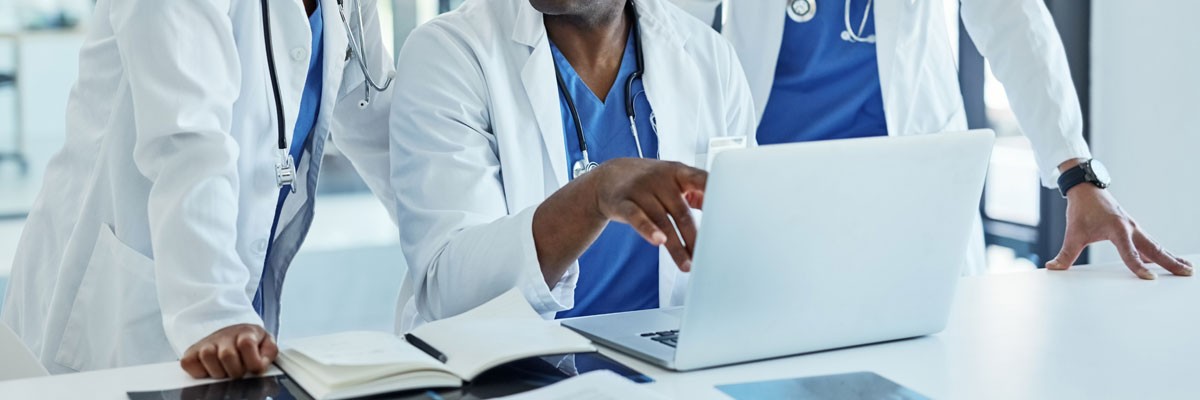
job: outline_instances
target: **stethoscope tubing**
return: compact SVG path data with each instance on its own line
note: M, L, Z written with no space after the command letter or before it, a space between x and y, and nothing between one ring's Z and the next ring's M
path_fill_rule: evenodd
M277 174L277 183L280 188L284 186L292 186L292 192L297 191L293 184L295 175L294 162L289 154L289 150L284 122L284 114L276 64L274 59L273 42L271 33L269 0L261 0L262 22L265 50L275 107L277 135L277 144L280 159L276 166ZM345 29L351 52L357 63L365 79L366 83L364 98L359 104L360 108L365 108L371 101L371 89L382 93L389 88L394 79L394 73L389 73L384 82L380 84L375 80L368 67L365 55L365 41L363 35L361 0L355 3L355 10L358 19L357 23L359 30L357 37L353 32L345 12L343 0L337 0L339 16Z
M636 70L628 77L625 83L626 92L625 107L631 130L639 158L644 158L636 123L635 95L633 91L635 81L644 77L644 62L640 39L640 32L638 26L636 9L633 7L633 17L634 21L630 33L633 37ZM599 166L590 160L586 138L576 106L568 90L557 63L555 65L555 73L559 91L566 102L573 121L582 158L573 169L573 177L577 178L583 174Z

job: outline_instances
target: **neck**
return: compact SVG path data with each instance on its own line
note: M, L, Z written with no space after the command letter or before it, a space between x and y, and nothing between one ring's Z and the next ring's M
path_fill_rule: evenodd
M308 16L312 16L316 9L319 0L304 0L303 2L305 6Z
M616 79L632 22L632 13L627 9L625 0L595 0L592 7L586 12L575 15L544 15L544 24L548 35L584 81L602 101Z

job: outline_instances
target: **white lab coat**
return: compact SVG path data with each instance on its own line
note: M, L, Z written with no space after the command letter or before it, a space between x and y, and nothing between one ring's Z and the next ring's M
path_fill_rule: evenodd
M995 75L1004 85L1021 128L1031 140L1040 169L1043 184L1050 188L1056 188L1057 166L1068 159L1091 157L1082 135L1083 120L1061 41L1048 11L1041 0L962 0L960 10L965 27L982 54L988 59ZM966 129L967 125L957 75L957 67L944 19L944 7L940 0L882 0L873 2L878 65L889 135L911 135ZM787 0L726 0L727 19L723 31L737 51L746 72L759 117L765 108L772 86L783 37ZM977 219L964 274L978 274L985 270L982 229ZM702 21L713 22L715 7L723 0L674 0ZM818 0L822 7L841 7L842 1Z
M547 287L540 270L532 234L534 209L546 198L568 182L567 155L552 57L541 14L525 0L473 0L413 31L400 53L397 86L392 115L392 169L402 241L410 269L401 291L396 329L405 331L424 322L459 314L513 287L520 287L535 310L545 317L574 306L574 287L582 271L574 264L553 289ZM645 59L645 87L656 116L661 157L704 168L710 138L721 136L753 136L755 121L750 93L731 45L706 26L665 0L636 0ZM685 280L665 251L660 251L659 295L662 305L681 304Z
M188 347L221 327L239 323L263 324L251 305L258 284L279 192L274 167L278 159L273 100L264 50L259 0L164 1L160 0L99 0L80 57L81 73L69 99L66 144L47 166L42 190L28 218L15 260L3 318L54 374L176 360ZM324 24L324 84L316 130L336 132L336 142L380 197L391 199L386 131L390 94L379 95L366 109L360 109L363 77L356 64L347 62L347 37L334 0L322 0ZM309 62L311 35L307 15L300 0L272 0L271 25L289 143L294 127ZM369 64L377 77L394 68L381 41L374 0L363 3ZM299 164L297 192L288 199L279 226L286 226L305 198L306 161Z

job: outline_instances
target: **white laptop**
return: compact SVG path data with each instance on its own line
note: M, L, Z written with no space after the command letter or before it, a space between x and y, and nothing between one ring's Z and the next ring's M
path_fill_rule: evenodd
M722 152L716 158L708 180L703 219L698 236L685 307L600 315L564 320L563 324L602 344L671 370L689 370L921 336L944 330L976 215L995 135L988 130L914 136L869 138L767 146Z

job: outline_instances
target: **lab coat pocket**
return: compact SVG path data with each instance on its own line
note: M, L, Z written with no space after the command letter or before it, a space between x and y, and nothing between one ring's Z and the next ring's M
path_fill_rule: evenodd
M174 360L175 354L166 339L159 305L156 294L154 264L152 260L121 242L108 225L102 225L65 326L60 347L55 359L60 365L79 371L119 367Z

